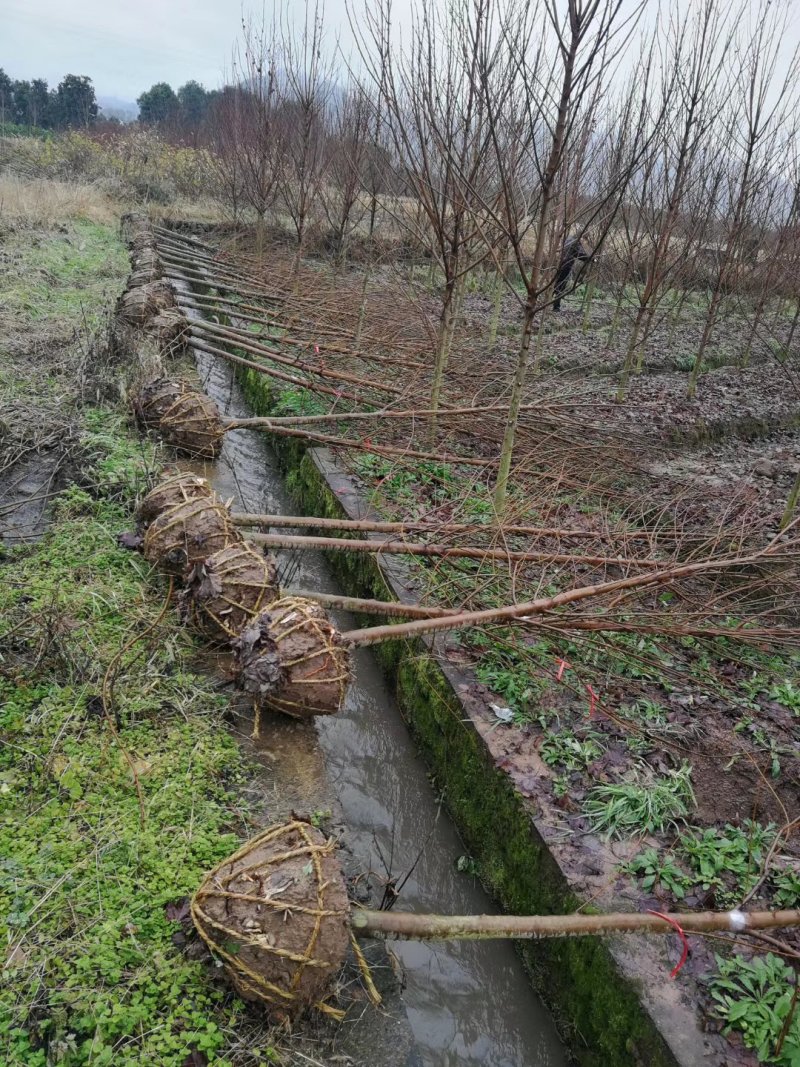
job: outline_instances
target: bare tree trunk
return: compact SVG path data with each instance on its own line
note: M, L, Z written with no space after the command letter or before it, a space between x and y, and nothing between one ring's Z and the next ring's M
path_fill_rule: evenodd
M511 464L523 388L526 376L531 344L534 317L532 308L528 305L525 310L525 314L508 412L502 445L495 489L495 508L498 516L502 516L506 503Z
M502 307L503 297L505 290L505 283L502 271L496 270L493 297L493 303L489 329L489 346L492 350L496 347L500 316ZM506 261L504 261L504 271L506 267Z

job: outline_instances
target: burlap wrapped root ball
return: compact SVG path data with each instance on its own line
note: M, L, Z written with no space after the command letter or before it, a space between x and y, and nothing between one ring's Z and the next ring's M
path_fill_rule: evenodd
M162 280L157 280L126 290L119 299L117 307L117 315L124 321L132 325L142 326L160 312L175 305L175 299L173 291L167 282Z
M208 481L200 476L186 472L179 472L163 479L142 499L137 511L137 517L142 525L147 526L166 510L179 504L195 500L214 499L214 493Z
M195 565L187 576L186 587L182 599L182 612L185 619L213 640L227 640L238 635L249 620L280 597L277 568L273 560L251 546L243 542L226 547Z
M180 379L160 377L144 385L133 400L134 411L137 417L144 426L151 429L158 428L161 420L169 411L180 397L190 390L187 383Z
M254 697L257 714L255 730L258 734L258 713L265 708L299 718L335 714L342 707L352 671L349 653L323 608L315 602L299 597L286 597L278 600L256 616L233 642L238 685Z
M167 573L182 576L187 569L218 551L241 540L240 535L232 523L227 509L217 499L205 497L180 503L162 512L149 526L144 537L143 548L145 559Z
M161 416L158 422L159 429L165 440L178 450L194 457L212 459L218 455L221 448L225 430L219 411L213 400L204 393L192 390L188 390L179 396L175 400Z
M349 942L349 911L346 887L335 852L335 845L309 824L297 821L268 829L216 867L205 879L191 901L191 917L201 937L219 958L239 995L246 999L262 1002L284 1017L294 1021L311 1006L326 1008L323 1002L345 960Z

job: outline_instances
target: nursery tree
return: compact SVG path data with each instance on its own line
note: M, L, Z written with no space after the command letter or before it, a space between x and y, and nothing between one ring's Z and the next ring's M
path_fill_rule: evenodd
M352 79L344 91L335 95L331 106L326 155L326 181L320 185L320 200L331 234L338 264L344 263L350 238L355 228L371 210L368 170L373 149L373 112L376 107Z
M278 118L281 128L280 140L283 152L283 165L278 168L276 174L281 201L291 220L297 240L295 268L299 268L308 232L325 174L325 156L327 109L331 85L332 67L323 52L324 30L321 8L317 2L312 5L306 0L302 28L297 30L284 24L281 31L281 53L285 88Z
M242 208L245 202L245 172L242 147L240 137L244 125L241 112L244 105L244 94L237 86L225 86L210 104L206 122L207 132L212 150L210 154L210 165L215 179L218 198L235 223L239 221Z
M430 407L437 411L457 318L459 300L465 278L489 253L487 246L492 222L481 207L482 199L491 201L487 172L492 162L487 150L489 134L485 105L477 75L480 50L487 47L487 22L491 16L492 0L458 0L444 7L421 5L415 12L409 47L394 38L391 0L383 0L377 7L366 5L359 32L362 58L384 105L384 120L397 168L418 209L416 214L398 207L396 217L417 244L428 249L443 277Z
M727 70L724 59L732 52L733 36L743 10L741 4L734 11L720 0L704 0L690 12L690 21L684 24L673 15L662 33L664 41L658 84L653 88L666 114L661 136L653 140L626 198L628 209L621 214L621 234L629 250L626 277L636 284L640 269L644 271L618 386L617 401L623 400L638 353L642 353L659 306L693 251L692 235L687 230L684 203L691 184L698 180L698 164L723 104ZM683 223L681 235L677 234L679 223Z
M746 249L750 215L771 174L785 157L785 137L788 119L796 100L792 98L800 71L800 49L796 49L784 74L778 77L779 59L788 24L788 11L768 0L761 0L751 25L746 26L739 54L738 87L723 128L723 144L730 146L728 161L728 182L719 201L718 218L723 232L718 267L713 276L710 298L702 333L689 381L688 396L694 397L704 355L718 318L723 297L735 288Z
M233 52L232 77L235 106L224 108L226 116L235 121L235 127L228 132L236 171L240 178L242 199L256 214L256 247L258 255L263 255L266 235L266 214L273 207L283 159L283 138L286 126L277 120L283 97L279 87L278 70L282 60L274 25L269 28L264 20L258 26L252 20L242 21L242 42Z
M505 55L501 63L491 47L492 34L487 33L476 73L489 124L491 149L499 183L498 208L485 201L483 205L501 228L524 286L522 329L500 456L494 501L497 514L502 516L505 506L523 389L529 366L534 322L550 302L553 256L547 262L547 249L556 249L565 232L585 231L592 221L594 249L602 242L601 228L610 226L622 195L648 137L653 137L655 123L642 102L648 98L649 49L642 49L643 60L630 84L624 150L607 185L598 186L587 199L582 227L559 213L560 193L565 186L565 174L578 146L586 147L585 133L600 118L601 104L619 55L629 41L642 7L639 3L627 17L622 14L622 0L568 0L563 15L556 0L545 0L537 5L510 2L503 7L495 34L503 41Z

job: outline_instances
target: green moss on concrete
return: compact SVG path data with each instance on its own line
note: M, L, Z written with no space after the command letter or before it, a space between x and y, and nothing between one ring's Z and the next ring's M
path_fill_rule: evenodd
M437 784L471 855L478 860L483 881L508 913L568 913L580 904L534 824L530 804L515 791L506 774L496 768L481 737L464 718L463 708L446 675L423 641L398 640L375 646L374 653L396 689L397 700L437 780ZM641 1003L634 985L620 974L606 944L594 938L527 943L521 950L538 990L555 1013L578 1063L587 1067L630 1067L634 1064L663 1067L676 1061ZM270 439L295 502L307 514L340 519L346 513L300 441L278 437ZM383 599L394 598L373 555L337 551L327 554L331 567L347 594ZM246 370L240 374L241 384L256 414L269 416L277 400L265 376Z

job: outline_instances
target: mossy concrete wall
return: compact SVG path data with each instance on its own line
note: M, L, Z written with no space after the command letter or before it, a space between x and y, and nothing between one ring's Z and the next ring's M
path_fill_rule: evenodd
M471 679L438 656L433 638L386 642L373 650L395 688L398 701L470 854L478 861L483 882L508 913L565 913L581 904L537 827L534 806L517 792L503 770L497 768L460 695ZM680 1049L681 1037L668 1015L656 1021L652 1007L646 1008L630 961L621 945L592 938L519 943L534 985L553 1011L577 1062L588 1067L657 1067L698 1062ZM364 517L368 509L352 478L337 465L327 449L307 449L295 439L271 437L290 491L302 512L322 517ZM346 594L384 599L414 600L413 578L406 567L393 558L337 551L326 555ZM243 370L239 378L256 415L268 416L274 403L267 376Z

